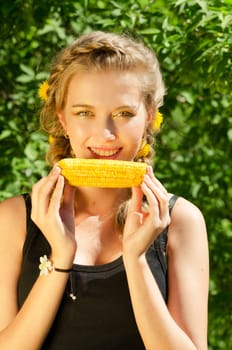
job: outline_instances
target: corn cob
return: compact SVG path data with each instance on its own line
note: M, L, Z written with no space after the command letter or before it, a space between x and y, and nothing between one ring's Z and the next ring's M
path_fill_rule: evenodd
M106 188L126 188L140 185L146 172L147 164L130 161L109 160L95 159L89 159L67 158L59 161L58 165L61 169L61 173L68 181L73 186L99 187Z

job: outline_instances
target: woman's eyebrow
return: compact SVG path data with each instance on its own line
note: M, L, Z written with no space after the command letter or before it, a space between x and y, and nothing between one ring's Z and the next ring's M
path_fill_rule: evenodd
M123 105L115 108L115 111L122 110L128 110L128 109L133 111L136 112L138 110L139 106L137 105Z
M117 109L121 109L126 108L137 109L137 106L133 105L123 105L116 108Z
M76 107L83 108L87 108L94 109L94 107L90 105L86 104L75 104L71 106L73 107L71 108L78 108Z
M121 105L123 106L119 106L115 108L114 107L114 111L116 111L124 109L128 109L132 110L136 112L138 110L139 106L140 105ZM91 110L95 109L95 107L91 105L85 104L74 104L70 107L75 108L82 108L93 109Z

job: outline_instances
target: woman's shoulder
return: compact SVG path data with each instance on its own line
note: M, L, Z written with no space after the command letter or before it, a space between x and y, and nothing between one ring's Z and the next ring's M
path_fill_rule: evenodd
M17 195L12 197L11 197L4 200L0 202L0 215L4 213L6 215L17 214L18 210L20 212L24 211L25 213L25 202L23 196L24 195Z
M184 245L192 245L194 241L201 240L206 238L206 226L204 217L200 209L194 204L188 200L182 197L178 197L172 210L171 218L171 222L169 228L169 247L182 247L182 249Z
M190 220L203 219L203 215L200 209L192 202L188 200L183 197L176 195L170 194L170 201L174 200L175 201L175 205L173 207L173 219L180 221Z
M8 238L13 239L20 244L24 243L26 232L26 210L25 201L22 195L18 195L4 200L0 203L0 238L5 240Z
M172 196L176 198L175 204L173 208L172 220L174 220L175 224L182 224L194 222L199 221L204 222L204 217L200 209L195 204L188 200L180 196Z

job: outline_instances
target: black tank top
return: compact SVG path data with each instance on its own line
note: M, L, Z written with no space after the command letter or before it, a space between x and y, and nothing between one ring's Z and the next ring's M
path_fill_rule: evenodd
M123 264L122 256L114 261L103 265L87 266L74 264L57 315L41 349L52 350L144 350L145 348L138 331L132 309L125 270ZM39 257L45 255L50 256L51 250L48 242L37 226L33 223L30 217L31 209L31 200L29 195L25 193L24 197L27 211L27 234L23 250L23 257L22 268L18 286L18 301L19 307L21 307L31 289L39 274ZM158 237L146 253L146 257L150 268L156 280L165 301L167 301L167 264L165 250L166 250L168 227ZM173 196L170 201L170 212L177 198ZM75 301L70 296L71 291L77 296Z

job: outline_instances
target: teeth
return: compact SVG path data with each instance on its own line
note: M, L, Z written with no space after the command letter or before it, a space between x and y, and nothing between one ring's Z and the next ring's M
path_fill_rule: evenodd
M92 151L96 154L100 156L111 156L117 153L119 151L117 150L103 150L95 148L91 148Z

